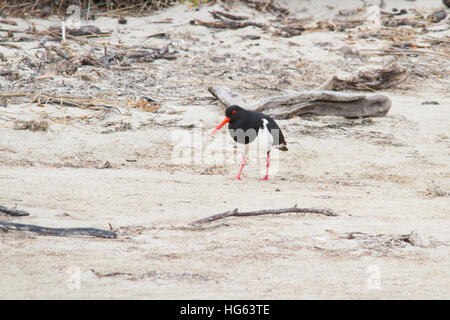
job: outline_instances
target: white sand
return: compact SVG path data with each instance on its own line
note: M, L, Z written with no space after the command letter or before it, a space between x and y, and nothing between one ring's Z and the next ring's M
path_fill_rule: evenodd
M211 21L209 13L213 8L202 7L198 12L180 5L146 17L138 18L129 17L127 26L119 26L114 18L99 18L94 23L103 28L115 30L113 37L94 41L159 46L169 42L163 39L144 39L147 35L168 30L180 50L176 61L157 60L145 66L150 77L140 82L131 70L118 77L99 77L97 86L114 97L139 97L147 94L162 101L161 111L155 114L122 107L123 114L109 113L105 119L86 122L51 123L49 132L13 131L11 119L42 119L43 115L90 115L93 111L47 105L44 109L33 104L12 104L0 109L0 204L28 210L31 216L16 218L1 215L2 220L53 227L90 227L118 229L119 239L112 240L83 237L49 237L12 231L0 234L0 298L52 299L123 298L154 299L450 299L450 198L432 193L432 182L446 192L450 191L450 97L448 93L448 78L411 79L397 88L384 91L392 100L392 109L386 117L373 119L370 124L337 118L278 120L288 142L289 152L280 154L279 171L266 182L259 181L265 164L255 161L244 169L243 181L228 180L238 171L239 156L234 163L228 136L207 137L210 149L220 151L222 140L227 142L227 163L216 165L202 162L193 164L175 163L171 151L178 141L172 136L180 130L187 136L197 129L177 129L181 125L202 124L208 131L223 119L223 109L210 100L195 101L188 98L210 96L206 89L214 81L228 84L250 99L312 87L336 72L353 72L363 67L382 65L393 57L369 57L367 61L349 60L316 44L331 41L336 49L348 43L344 34L324 31L303 34L289 39L272 37L253 27L242 30L214 31L204 27L186 24L192 17ZM193 220L236 208L247 210L290 207L296 203L300 207L326 207L340 213L338 217L288 214L221 220L200 231L185 227ZM428 246L376 244L344 237L347 232L362 232L370 234L407 234L415 229ZM361 5L360 1L343 2L332 10L317 2L305 12L300 11L314 1L307 1L297 7L290 5L301 16L317 12L319 18L332 18L337 9ZM442 5L440 1L399 1L388 1L388 9L414 7L427 12ZM131 122L133 130L104 134L106 121ZM291 84L280 84L272 68L292 67L301 62L300 71L287 70ZM94 95L98 90L74 77L65 79L75 92L86 85L86 91ZM260 34L259 47L241 39L240 34ZM63 76L57 76L41 85L49 91ZM34 20L38 29L54 24L55 20ZM14 50L0 47L10 62L16 61ZM118 272L134 274L99 277L90 270L105 274ZM152 125L138 128L151 119L172 127ZM168 17L173 17L173 24L150 24ZM274 17L269 14L257 14L254 18L263 21ZM210 57L225 57L225 62L212 62ZM108 160L113 168L98 170ZM421 105L429 100L438 101L440 105ZM241 14L256 14L243 6ZM77 72L88 73L94 68L84 67ZM370 47L373 43L358 43L356 47ZM180 39L188 34L199 40ZM300 43L299 47L289 46L289 41ZM436 58L430 68L443 61ZM281 92L269 89L281 85ZM124 84L116 90L117 82Z

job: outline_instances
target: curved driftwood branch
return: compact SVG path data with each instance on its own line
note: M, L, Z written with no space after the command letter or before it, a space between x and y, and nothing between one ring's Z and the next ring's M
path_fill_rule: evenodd
M29 214L28 212L21 210L20 210L13 208L9 208L4 206L0 206L0 212L10 215L15 216L28 216Z
M116 238L117 236L115 232L111 231L92 228L51 228L32 225L14 223L6 222L0 222L0 227L4 230L11 230L26 231L40 234L41 235L63 236L74 235L84 235L105 238Z
M276 119L286 119L295 116L342 116L351 118L366 117L378 117L386 115L391 106L391 100L386 96L378 93L370 94L331 91L323 90L302 91L284 95L266 98L256 102L249 103L241 96L225 86L213 86L207 89L226 106L236 104L249 109L264 113Z
M227 87L222 85L215 85L213 86L208 88L208 90L213 96L219 100L227 107L233 105L238 105L244 108L248 107L248 103L245 98L244 98Z
M233 210L211 216L201 219L195 221L189 224L192 226L198 226L215 221L221 219L234 216L235 217L243 217L265 215L269 214L274 215L285 213L305 213L320 214L328 216L338 216L338 214L333 211L329 209L309 208L297 208L295 205L294 207L281 209L275 209L259 210L247 212L239 212L237 208Z
M326 91L306 91L264 99L251 105L250 108L276 118L281 119L286 119L293 115L300 116L328 116L361 117L376 117L386 115L391 106L391 101L387 96L380 94L361 94L344 92Z

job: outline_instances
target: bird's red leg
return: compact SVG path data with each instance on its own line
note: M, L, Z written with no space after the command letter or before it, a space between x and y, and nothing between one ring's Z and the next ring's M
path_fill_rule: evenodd
M241 176L240 178L242 172L245 165L245 153L242 157L242 161L238 175L234 178L230 178L233 180L241 180Z
M270 163L270 152L271 151L267 152L267 160L266 169L266 173L265 177L260 179L261 180L268 180L268 176Z

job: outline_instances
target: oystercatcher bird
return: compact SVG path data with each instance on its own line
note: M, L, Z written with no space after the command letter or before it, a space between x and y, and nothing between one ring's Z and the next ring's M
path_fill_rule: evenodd
M270 163L270 151L272 146L273 146L282 151L288 151L282 131L273 119L266 115L256 112L250 110L246 110L236 105L232 105L225 109L225 119L210 133L213 134L229 122L228 128L231 136L235 142L246 145L254 141L257 137L262 139L266 144L267 148L266 169L266 176L260 180L267 180ZM240 169L238 175L233 179L241 180L241 174L245 164L246 152L244 152Z

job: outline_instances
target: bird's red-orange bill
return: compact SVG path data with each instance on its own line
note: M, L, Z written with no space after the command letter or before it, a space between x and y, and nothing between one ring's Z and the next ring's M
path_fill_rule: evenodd
M226 117L222 122L223 123L218 124L220 125L212 131L211 134L213 134L226 124L230 121L230 118Z

